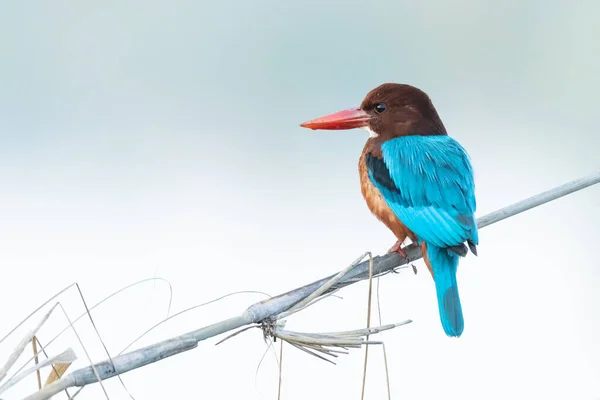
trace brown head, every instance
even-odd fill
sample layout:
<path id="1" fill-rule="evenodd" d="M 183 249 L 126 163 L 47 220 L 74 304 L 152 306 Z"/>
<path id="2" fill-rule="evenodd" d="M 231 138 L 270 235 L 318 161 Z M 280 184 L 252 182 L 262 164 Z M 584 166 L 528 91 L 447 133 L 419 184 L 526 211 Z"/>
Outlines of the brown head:
<path id="1" fill-rule="evenodd" d="M 363 100 L 360 106 L 331 114 L 305 122 L 300 126 L 311 129 L 338 130 L 344 129 L 363 128 L 370 132 L 371 138 L 379 137 L 383 141 L 399 136 L 414 135 L 447 135 L 446 130 L 433 105 L 427 94 L 415 87 L 405 84 L 385 83 L 370 91 Z"/>

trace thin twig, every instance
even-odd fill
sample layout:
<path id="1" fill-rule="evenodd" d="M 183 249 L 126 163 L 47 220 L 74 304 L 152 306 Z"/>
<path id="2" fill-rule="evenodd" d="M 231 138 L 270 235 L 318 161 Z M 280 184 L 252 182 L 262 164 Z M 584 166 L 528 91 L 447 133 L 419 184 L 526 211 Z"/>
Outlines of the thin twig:
<path id="1" fill-rule="evenodd" d="M 391 400 L 391 390 L 390 383 L 388 366 L 387 355 L 385 344 L 383 341 L 382 346 L 383 354 L 386 380 L 386 384 L 388 397 L 388 400 Z"/>
<path id="2" fill-rule="evenodd" d="M 387 353 L 385 345 L 385 341 L 382 345 L 382 350 L 383 352 L 386 382 L 388 396 L 388 400 L 391 400 L 391 390 L 390 386 L 389 373 L 387 357 Z M 379 325 L 382 325 L 382 317 L 379 292 L 380 286 L 380 278 L 377 278 L 377 287 L 376 291 L 377 303 L 378 317 Z"/>
<path id="3" fill-rule="evenodd" d="M 27 316 L 1 339 L 0 340 L 0 344 L 5 340 L 31 317 L 40 310 L 69 289 L 77 284 L 76 282 L 70 284 L 62 289 L 47 300 L 38 307 Z M 167 314 L 168 315 L 170 310 L 172 298 L 172 288 L 170 282 L 162 278 L 158 278 L 148 278 L 134 283 L 120 289 L 89 308 L 90 313 L 95 308 L 112 297 L 132 287 L 145 282 L 158 280 L 166 282 L 169 286 L 170 296 Z M 58 335 L 47 343 L 47 347 L 61 334 L 71 327 L 68 324 Z M 73 321 L 73 324 L 88 314 L 87 310 Z"/>
<path id="4" fill-rule="evenodd" d="M 154 277 L 141 280 L 128 285 L 114 292 L 91 307 L 72 321 L 72 325 L 68 324 L 44 346 L 48 348 L 55 340 L 70 328 L 74 329 L 73 325 L 79 320 L 90 313 L 94 309 L 118 294 L 134 286 L 151 281 L 163 281 L 168 284 L 170 293 L 167 314 L 168 315 L 170 311 L 172 299 L 172 288 L 170 282 L 162 278 L 158 278 Z M 30 318 L 44 307 L 49 304 L 55 299 L 72 287 L 77 287 L 79 283 L 75 282 L 65 287 L 55 294 L 32 312 L 20 322 L 0 340 L 0 344 L 5 340 L 20 327 Z M 4 368 L 0 368 L 0 381 L 5 377 L 6 373 L 12 364 L 10 364 L 14 356 L 18 357 L 20 354 L 13 353 Z M 34 331 L 33 330 L 34 335 L 50 316 L 54 308 L 58 306 L 56 302 L 47 313 Z M 24 347 L 28 342 L 27 338 L 24 338 L 22 343 L 25 343 Z M 27 360 L 27 364 L 33 360 L 33 356 Z M 35 353 L 40 355 L 40 352 Z"/>
<path id="5" fill-rule="evenodd" d="M 310 350 L 305 346 L 301 346 L 295 343 L 291 342 L 290 343 L 291 345 L 307 353 L 320 359 L 335 365 L 335 362 L 324 357 Z"/>
<path id="6" fill-rule="evenodd" d="M 180 311 L 160 321 L 148 329 L 131 342 L 122 350 L 117 354 L 120 355 L 126 351 L 130 347 L 146 335 L 159 326 L 166 322 L 183 314 L 193 310 L 221 300 L 228 297 L 241 294 L 261 294 L 270 297 L 268 294 L 260 291 L 236 291 L 238 292 L 229 293 L 227 294 L 200 304 L 195 305 Z M 226 338 L 216 344 L 217 345 L 228 339 Z M 232 337 L 238 333 L 230 335 Z"/>
<path id="7" fill-rule="evenodd" d="M 283 321 L 267 323 L 263 323 L 263 331 L 266 339 L 272 338 L 287 342 L 297 348 L 301 349 L 307 353 L 320 359 L 325 360 L 335 364 L 332 360 L 328 360 L 324 357 L 314 352 L 315 351 L 334 358 L 338 358 L 338 354 L 348 354 L 348 348 L 359 348 L 365 345 L 376 344 L 381 344 L 384 342 L 368 340 L 367 336 L 410 323 L 412 320 L 407 320 L 400 323 L 390 324 L 383 326 L 366 328 L 350 331 L 323 333 L 304 333 L 289 331 L 283 329 Z"/>
<path id="8" fill-rule="evenodd" d="M 320 296 L 324 294 L 330 290 L 346 273 L 352 269 L 366 256 L 371 254 L 370 252 L 366 252 L 354 261 L 346 268 L 334 276 L 328 281 L 322 285 L 308 296 L 296 304 L 288 310 L 276 316 L 276 319 L 281 319 L 301 310 L 317 299 Z"/>
<path id="9" fill-rule="evenodd" d="M 111 364 L 106 361 L 97 364 L 93 367 L 100 372 L 100 379 L 108 379 L 112 377 L 197 347 L 199 341 L 251 324 L 261 323 L 288 310 L 312 294 L 336 275 L 325 278 L 275 297 L 252 305 L 240 315 L 184 334 L 113 358 Z M 509 206 L 478 219 L 478 227 L 482 228 L 519 213 L 600 182 L 600 171 L 587 177 L 576 180 Z M 92 365 L 72 372 L 62 378 L 27 397 L 26 400 L 44 400 L 69 387 L 82 386 L 99 381 L 93 372 Z M 373 258 L 372 276 L 376 277 L 391 272 L 408 262 L 397 253 L 392 253 Z M 336 290 L 368 278 L 370 269 L 368 263 L 363 262 L 348 270 L 329 291 Z M 412 262 L 422 257 L 420 247 L 413 245 L 403 248 Z"/>
<path id="10" fill-rule="evenodd" d="M 278 400 L 281 400 L 281 396 L 282 378 L 282 371 L 283 351 L 283 346 L 284 340 L 280 341 L 280 349 L 279 366 L 279 370 L 278 389 Z"/>
<path id="11" fill-rule="evenodd" d="M 250 329 L 254 328 L 258 328 L 261 326 L 259 325 L 252 325 L 241 329 L 227 336 L 221 340 L 216 343 L 215 346 L 219 345 L 227 340 L 228 340 Z"/>
<path id="12" fill-rule="evenodd" d="M 8 389 L 26 377 L 27 375 L 44 367 L 56 363 L 71 363 L 76 360 L 76 356 L 74 352 L 71 348 L 69 348 L 57 356 L 55 356 L 47 359 L 24 370 L 18 374 L 14 375 L 3 384 L 0 388 L 0 394 L 4 393 Z"/>
<path id="13" fill-rule="evenodd" d="M 41 348 L 41 352 L 45 355 L 46 358 L 50 358 L 49 357 L 48 353 L 47 353 L 44 345 L 40 342 L 38 337 L 36 335 L 36 341 L 40 348 Z M 54 364 L 50 367 L 52 368 L 52 373 L 54 373 L 57 375 L 57 379 L 61 379 L 59 378 L 62 377 L 63 373 L 59 373 L 61 372 L 56 368 Z M 67 388 L 66 390 L 65 388 L 65 393 L 68 399 L 72 398 L 69 393 Z M 47 381 L 46 384 L 52 383 Z"/>
<path id="14" fill-rule="evenodd" d="M 371 314 L 372 292 L 373 266 L 373 258 L 371 253 L 369 251 L 369 276 L 368 299 L 367 322 L 367 329 L 371 328 L 370 327 Z M 361 394 L 361 399 L 365 400 L 364 398 L 366 383 L 367 366 L 369 345 L 367 344 L 365 347 L 365 354 L 364 359 L 363 374 Z M 368 342 L 369 334 L 367 334 L 366 339 Z"/>
<path id="15" fill-rule="evenodd" d="M 39 364 L 39 359 L 37 349 L 37 338 L 35 334 L 32 339 L 32 345 L 34 356 L 35 365 Z M 41 378 L 41 374 L 39 369 L 36 370 L 36 371 L 38 386 L 38 390 L 41 390 L 42 386 Z"/>
<path id="16" fill-rule="evenodd" d="M 0 368 L 0 382 L 5 378 L 9 371 L 16 362 L 34 336 L 36 335 L 38 331 L 42 326 L 49 318 L 52 313 L 57 306 L 56 304 L 52 307 L 51 307 L 38 323 L 35 328 L 31 331 L 27 333 L 11 354 L 8 359 L 4 366 Z M 14 328 L 13 330 L 10 332 L 14 332 Z M 6 337 L 2 339 L 3 341 Z"/>

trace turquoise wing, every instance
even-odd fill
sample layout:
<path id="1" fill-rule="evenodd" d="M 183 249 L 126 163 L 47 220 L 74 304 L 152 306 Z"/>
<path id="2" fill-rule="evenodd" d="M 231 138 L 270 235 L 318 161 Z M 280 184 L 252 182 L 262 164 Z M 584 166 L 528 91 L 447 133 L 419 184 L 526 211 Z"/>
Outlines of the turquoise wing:
<path id="1" fill-rule="evenodd" d="M 474 214 L 476 209 L 475 188 L 471 164 L 467 153 L 459 143 L 450 137 L 441 136 L 409 136 L 396 138 L 383 143 L 381 147 L 381 158 L 367 153 L 367 164 L 371 180 L 381 193 L 393 212 L 420 240 L 442 248 L 457 248 L 466 255 L 465 241 L 474 253 L 478 241 L 478 233 Z"/>

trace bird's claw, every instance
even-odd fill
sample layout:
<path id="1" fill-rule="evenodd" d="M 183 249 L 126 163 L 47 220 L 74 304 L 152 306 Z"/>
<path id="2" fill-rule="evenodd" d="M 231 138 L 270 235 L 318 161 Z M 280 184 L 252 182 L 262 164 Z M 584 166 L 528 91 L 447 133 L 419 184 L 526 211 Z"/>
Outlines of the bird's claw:
<path id="1" fill-rule="evenodd" d="M 398 241 L 396 241 L 396 242 L 388 251 L 388 253 L 392 253 L 395 252 L 399 253 L 402 257 L 408 260 L 408 257 L 405 251 L 401 248 L 402 242 Z"/>

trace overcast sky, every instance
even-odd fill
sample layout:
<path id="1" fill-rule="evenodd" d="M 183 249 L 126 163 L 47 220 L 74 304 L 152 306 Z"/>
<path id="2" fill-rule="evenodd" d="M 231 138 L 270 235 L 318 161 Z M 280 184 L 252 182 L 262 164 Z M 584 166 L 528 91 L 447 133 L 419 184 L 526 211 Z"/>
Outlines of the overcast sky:
<path id="1" fill-rule="evenodd" d="M 153 276 L 169 280 L 173 289 L 172 313 L 234 291 L 255 290 L 275 295 L 340 270 L 366 250 L 382 255 L 396 240 L 369 212 L 359 191 L 357 161 L 367 134 L 363 131 L 311 131 L 298 128 L 300 122 L 359 104 L 369 89 L 388 81 L 413 84 L 429 93 L 448 130 L 472 155 L 477 187 L 478 216 L 598 170 L 600 66 L 600 6 L 599 2 L 489 1 L 324 1 L 278 2 L 272 0 L 201 2 L 175 1 L 5 2 L 0 8 L 0 267 L 1 337 L 52 294 L 77 281 L 90 305 L 125 285 Z M 408 271 L 380 279 L 380 300 L 384 324 L 412 318 L 415 322 L 382 335 L 388 352 L 392 398 L 414 399 L 515 398 L 600 399 L 600 267 L 597 252 L 600 235 L 600 186 L 590 188 L 481 230 L 479 256 L 461 259 L 458 277 L 465 322 L 464 335 L 456 341 L 445 336 L 439 321 L 434 285 L 421 260 L 417 277 Z M 267 346 L 256 329 L 215 347 L 217 338 L 200 343 L 199 348 L 121 377 L 135 399 L 192 398 L 276 399 L 277 393 L 277 359 L 271 350 L 256 371 Z M 285 346 L 282 399 L 360 398 L 363 350 L 356 350 L 333 366 Z M 167 313 L 169 291 L 166 283 L 144 284 L 108 301 L 93 314 L 104 343 L 113 356 Z M 288 329 L 317 332 L 362 328 L 366 319 L 367 284 L 363 282 L 288 319 Z M 246 293 L 179 316 L 145 337 L 136 346 L 146 345 L 237 314 L 265 296 Z M 373 348 L 369 364 L 367 399 L 382 399 L 387 395 L 381 349 Z M 94 362 L 107 357 L 89 322 L 81 321 L 76 326 Z M 53 355 L 72 345 L 79 358 L 72 370 L 90 363 L 71 332 L 48 347 Z M 0 365 L 20 339 L 42 316 L 38 313 L 24 328 L 0 345 Z M 74 288 L 59 298 L 72 319 L 84 310 Z M 40 333 L 41 343 L 48 342 L 67 322 L 58 311 Z M 34 376 L 3 395 L 4 399 L 20 398 L 36 389 Z M 105 383 L 111 399 L 130 398 L 117 378 Z M 99 385 L 85 388 L 81 398 L 103 398 Z"/>

